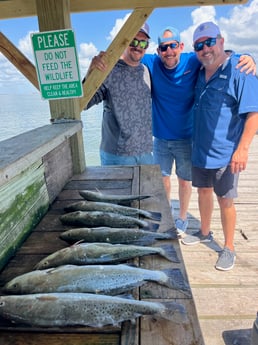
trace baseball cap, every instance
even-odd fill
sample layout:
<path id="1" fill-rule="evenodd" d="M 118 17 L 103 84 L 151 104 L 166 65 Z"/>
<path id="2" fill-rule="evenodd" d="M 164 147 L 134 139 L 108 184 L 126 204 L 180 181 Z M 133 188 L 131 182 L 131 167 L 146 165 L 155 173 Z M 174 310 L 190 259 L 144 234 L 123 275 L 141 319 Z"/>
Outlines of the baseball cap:
<path id="1" fill-rule="evenodd" d="M 207 22 L 200 24 L 195 30 L 193 36 L 193 42 L 195 42 L 199 39 L 203 37 L 208 37 L 215 38 L 219 35 L 221 35 L 220 29 L 219 28 L 215 23 L 211 22 Z"/>
<path id="2" fill-rule="evenodd" d="M 180 42 L 180 35 L 179 31 L 176 28 L 169 26 L 165 28 L 164 28 L 158 37 L 158 45 L 168 42 L 172 40 L 174 40 Z M 166 31 L 169 31 L 173 34 L 171 35 L 173 36 L 164 38 L 164 34 Z"/>
<path id="3" fill-rule="evenodd" d="M 150 38 L 149 33 L 150 29 L 149 31 L 149 25 L 146 23 L 144 23 L 142 27 L 141 27 L 139 31 L 144 33 L 148 38 Z"/>

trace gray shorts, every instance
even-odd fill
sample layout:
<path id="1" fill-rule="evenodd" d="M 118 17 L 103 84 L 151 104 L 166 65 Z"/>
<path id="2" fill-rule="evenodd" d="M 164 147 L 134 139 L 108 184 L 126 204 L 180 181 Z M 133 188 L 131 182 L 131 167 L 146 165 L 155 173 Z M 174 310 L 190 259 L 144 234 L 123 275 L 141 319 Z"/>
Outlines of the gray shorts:
<path id="1" fill-rule="evenodd" d="M 191 181 L 191 166 L 192 168 L 191 159 L 191 155 L 192 143 L 190 139 L 180 140 L 166 140 L 162 139 L 154 138 L 153 154 L 154 158 L 154 164 L 160 165 L 162 176 L 170 176 L 171 174 L 174 162 L 175 162 L 175 171 L 177 176 L 183 180 Z"/>
<path id="2" fill-rule="evenodd" d="M 236 198 L 238 196 L 237 191 L 238 181 L 239 177 L 239 173 L 235 174 L 231 174 L 230 166 L 216 169 L 208 169 L 204 168 L 192 167 L 192 186 L 200 188 L 208 188 L 213 187 L 216 195 L 220 197 L 232 198 Z"/>

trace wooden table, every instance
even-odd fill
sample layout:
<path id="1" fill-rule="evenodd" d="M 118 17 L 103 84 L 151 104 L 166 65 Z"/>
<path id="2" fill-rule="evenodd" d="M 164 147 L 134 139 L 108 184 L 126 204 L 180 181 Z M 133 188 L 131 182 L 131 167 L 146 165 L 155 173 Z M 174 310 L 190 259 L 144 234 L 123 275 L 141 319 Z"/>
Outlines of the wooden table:
<path id="1" fill-rule="evenodd" d="M 135 167 L 88 167 L 83 174 L 75 176 L 70 180 L 54 202 L 49 211 L 0 274 L 0 287 L 16 276 L 33 270 L 34 265 L 44 257 L 68 245 L 59 238 L 60 233 L 69 228 L 61 224 L 59 216 L 64 213 L 64 207 L 72 202 L 82 199 L 77 191 L 86 189 L 93 190 L 98 189 L 104 193 L 121 194 L 149 194 L 153 197 L 138 202 L 134 202 L 133 206 L 148 210 L 162 212 L 162 218 L 158 231 L 162 232 L 175 226 L 174 224 L 163 186 L 160 170 L 158 166 L 139 166 Z M 36 345 L 91 345 L 95 344 L 110 345 L 124 344 L 129 345 L 201 345 L 203 342 L 193 300 L 182 293 L 153 283 L 148 283 L 135 291 L 135 295 L 142 299 L 154 301 L 176 301 L 183 304 L 187 310 L 190 324 L 184 325 L 177 325 L 168 321 L 142 317 L 134 324 L 130 322 L 124 322 L 121 327 L 110 327 L 97 328 L 83 327 L 49 328 L 21 327 L 17 325 L 10 325 L 0 319 L 0 345 L 13 345 L 17 344 Z M 143 268 L 159 270 L 169 268 L 179 268 L 187 281 L 187 277 L 178 240 L 172 240 L 172 244 L 175 249 L 181 263 L 173 263 L 157 256 L 147 256 L 136 261 Z M 171 243 L 171 239 L 162 243 Z M 159 246 L 158 240 L 153 246 Z"/>

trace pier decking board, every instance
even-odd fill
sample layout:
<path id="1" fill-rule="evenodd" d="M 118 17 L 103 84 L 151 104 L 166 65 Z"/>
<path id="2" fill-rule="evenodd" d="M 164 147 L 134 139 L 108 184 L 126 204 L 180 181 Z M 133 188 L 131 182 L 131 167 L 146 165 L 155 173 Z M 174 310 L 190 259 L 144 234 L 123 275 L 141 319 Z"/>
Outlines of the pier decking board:
<path id="1" fill-rule="evenodd" d="M 36 264 L 44 257 L 59 249 L 69 246 L 59 238 L 60 233 L 72 227 L 63 225 L 59 220 L 59 216 L 64 213 L 63 207 L 82 198 L 77 191 L 84 189 L 99 190 L 107 193 L 120 194 L 151 194 L 151 198 L 139 201 L 133 202 L 132 206 L 154 211 L 162 212 L 162 218 L 158 231 L 165 231 L 175 226 L 164 191 L 160 170 L 158 166 L 140 166 L 138 167 L 93 167 L 87 168 L 83 174 L 74 176 L 65 186 L 51 206 L 48 212 L 0 274 L 0 288 L 8 281 L 16 276 L 32 270 Z M 57 345 L 61 344 L 74 345 L 175 345 L 202 345 L 203 343 L 193 299 L 178 291 L 159 286 L 153 283 L 149 283 L 139 289 L 135 289 L 134 296 L 152 301 L 177 301 L 185 306 L 190 320 L 189 325 L 177 325 L 164 320 L 156 320 L 146 317 L 136 320 L 135 324 L 128 322 L 122 323 L 121 327 L 110 326 L 99 329 L 88 327 L 47 328 L 47 329 L 16 325 L 12 325 L 0 320 L 0 345 L 12 345 L 16 344 L 23 345 Z M 162 245 L 172 243 L 181 261 L 180 263 L 172 263 L 155 255 L 142 258 L 135 261 L 141 267 L 152 269 L 178 268 L 187 281 L 187 277 L 178 240 L 162 241 Z M 154 246 L 159 246 L 161 243 L 155 243 Z"/>

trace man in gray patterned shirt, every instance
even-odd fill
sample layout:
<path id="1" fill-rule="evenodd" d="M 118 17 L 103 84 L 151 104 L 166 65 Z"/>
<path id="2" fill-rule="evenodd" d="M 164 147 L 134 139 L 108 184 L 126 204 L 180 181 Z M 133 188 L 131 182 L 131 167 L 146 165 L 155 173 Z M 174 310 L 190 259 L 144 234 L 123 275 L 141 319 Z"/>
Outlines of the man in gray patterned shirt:
<path id="1" fill-rule="evenodd" d="M 102 139 L 101 140 L 100 151 L 101 165 L 131 165 L 152 164 L 152 120 L 151 97 L 151 83 L 148 69 L 140 62 L 148 46 L 149 38 L 149 26 L 145 23 L 127 48 L 106 79 L 88 104 L 86 109 L 103 101 Z M 89 68 L 87 75 L 95 68 L 105 68 L 105 52 L 101 52 L 98 56 L 94 57 Z"/>

